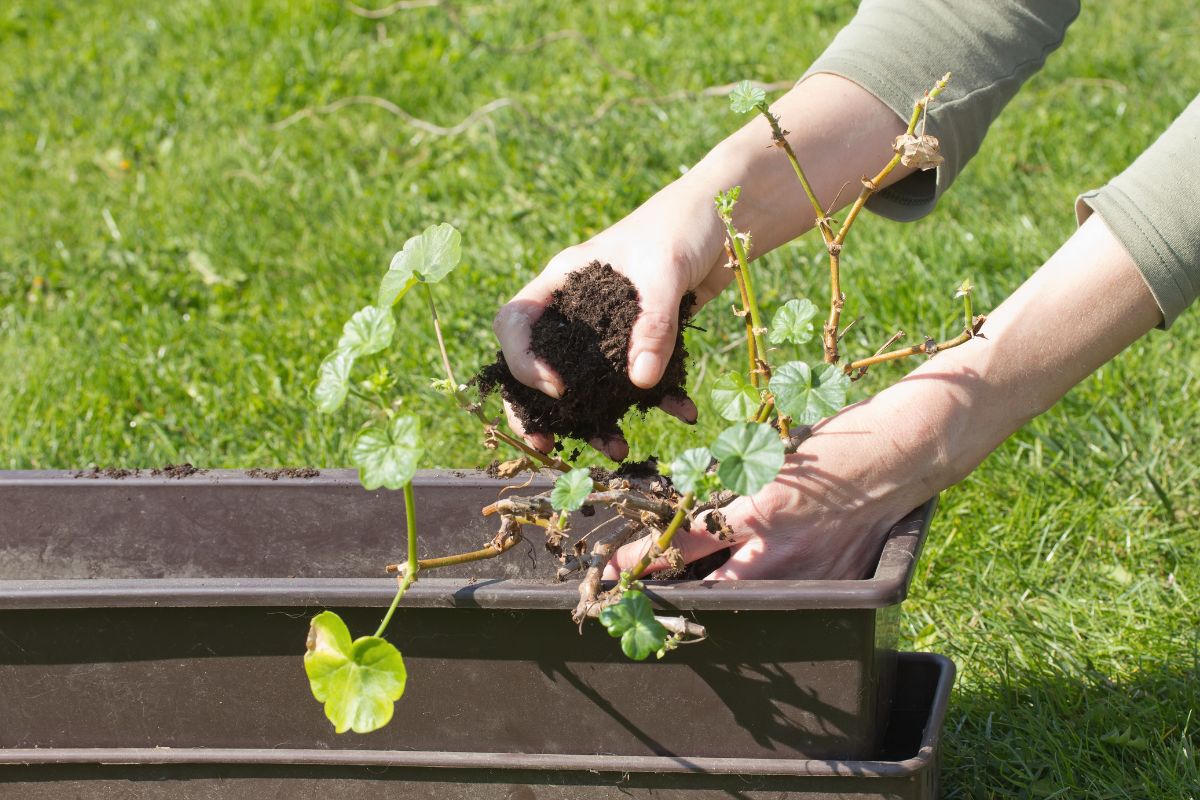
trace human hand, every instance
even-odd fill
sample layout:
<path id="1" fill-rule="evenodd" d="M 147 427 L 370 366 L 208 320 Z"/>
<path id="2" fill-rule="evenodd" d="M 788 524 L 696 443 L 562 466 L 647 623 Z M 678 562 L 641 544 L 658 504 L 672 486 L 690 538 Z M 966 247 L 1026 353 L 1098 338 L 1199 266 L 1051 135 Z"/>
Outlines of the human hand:
<path id="1" fill-rule="evenodd" d="M 552 258 L 546 268 L 497 313 L 493 326 L 510 370 L 518 380 L 557 399 L 564 390 L 562 380 L 550 366 L 530 353 L 531 327 L 543 313 L 554 291 L 564 285 L 568 275 L 594 261 L 608 263 L 631 281 L 639 293 L 641 312 L 632 330 L 628 367 L 630 381 L 640 388 L 651 388 L 659 382 L 676 343 L 681 298 L 689 291 L 696 293 L 696 309 L 718 294 L 733 277 L 724 266 L 723 251 L 724 232 L 712 206 L 712 194 L 680 180 L 660 192 L 627 217 L 586 242 L 567 248 Z M 668 397 L 661 404 L 663 410 L 690 424 L 696 421 L 697 409 L 689 398 Z M 510 424 L 532 447 L 547 453 L 553 445 L 553 438 L 545 433 L 523 431 L 518 418 L 506 407 Z M 628 445 L 619 437 L 591 440 L 591 444 L 616 461 L 628 455 Z"/>
<path id="2" fill-rule="evenodd" d="M 893 399 L 882 393 L 817 424 L 795 454 L 789 456 L 778 478 L 754 496 L 741 497 L 720 511 L 733 536 L 725 541 L 707 531 L 704 514 L 699 515 L 691 529 L 679 532 L 672 542 L 688 563 L 727 547 L 733 551 L 728 561 L 707 577 L 711 579 L 855 579 L 867 576 L 887 532 L 898 520 L 949 484 L 948 472 L 938 455 L 936 418 L 911 415 L 902 428 L 887 423 L 896 406 Z M 620 548 L 606 570 L 605 579 L 616 579 L 620 571 L 632 568 L 648 550 L 656 537 L 650 536 Z M 661 558 L 652 563 L 648 572 L 664 569 L 667 561 Z"/>

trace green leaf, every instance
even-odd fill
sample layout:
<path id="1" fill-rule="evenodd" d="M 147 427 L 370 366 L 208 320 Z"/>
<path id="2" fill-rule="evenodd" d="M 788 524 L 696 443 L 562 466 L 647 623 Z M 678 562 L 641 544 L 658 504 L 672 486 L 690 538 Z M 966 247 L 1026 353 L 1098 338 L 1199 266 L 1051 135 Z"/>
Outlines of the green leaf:
<path id="1" fill-rule="evenodd" d="M 622 596 L 619 602 L 606 608 L 601 612 L 599 620 L 608 630 L 610 636 L 621 639 L 622 650 L 629 659 L 640 661 L 662 649 L 669 634 L 665 627 L 654 618 L 653 610 L 649 601 L 642 592 L 635 590 L 628 590 Z"/>
<path id="2" fill-rule="evenodd" d="M 593 483 L 589 470 L 585 468 L 577 468 L 560 476 L 556 481 L 552 491 L 550 499 L 553 508 L 558 511 L 574 511 L 579 509 L 593 489 Z"/>
<path id="3" fill-rule="evenodd" d="M 719 378 L 714 384 L 710 395 L 714 408 L 721 417 L 730 421 L 746 421 L 757 411 L 761 402 L 759 391 L 748 383 L 742 373 L 727 373 Z"/>
<path id="4" fill-rule="evenodd" d="M 410 415 L 393 418 L 385 427 L 372 427 L 364 429 L 358 434 L 353 447 L 351 459 L 353 464 L 359 468 L 360 481 L 366 489 L 373 490 L 382 487 L 394 490 L 399 489 L 412 480 L 420 457 L 423 451 L 418 420 Z"/>
<path id="5" fill-rule="evenodd" d="M 461 259 L 461 234 L 446 222 L 428 228 L 418 236 L 410 238 L 393 258 L 388 271 L 382 280 L 375 305 L 385 308 L 390 307 L 396 302 L 417 282 L 436 283 L 452 271 Z"/>
<path id="6" fill-rule="evenodd" d="M 769 383 L 769 388 L 774 396 L 778 408 L 800 424 L 810 425 L 838 411 L 844 406 L 850 381 L 841 368 L 831 364 L 820 364 L 813 368 L 802 362 L 797 361 L 786 364 L 775 372 Z"/>
<path id="7" fill-rule="evenodd" d="M 743 423 L 729 427 L 717 437 L 711 448 L 712 455 L 720 460 L 717 473 L 723 485 L 740 495 L 750 495 L 756 493 L 775 478 L 784 461 L 784 446 L 777 433 L 769 425 L 756 423 Z"/>
<path id="8" fill-rule="evenodd" d="M 714 200 L 719 217 L 727 223 L 732 224 L 732 212 L 740 196 L 741 186 L 735 186 L 727 190 L 720 192 L 715 196 Z"/>
<path id="9" fill-rule="evenodd" d="M 793 299 L 787 303 L 774 315 L 769 336 L 771 342 L 778 345 L 787 342 L 798 345 L 804 344 L 811 340 L 815 334 L 813 321 L 819 312 L 815 304 L 807 299 Z"/>
<path id="10" fill-rule="evenodd" d="M 672 482 L 678 491 L 685 493 L 692 492 L 700 495 L 710 482 L 707 471 L 712 461 L 712 455 L 709 448 L 701 447 L 687 450 L 678 456 L 670 465 L 670 473 Z"/>
<path id="11" fill-rule="evenodd" d="M 766 97 L 764 89 L 753 86 L 749 80 L 743 80 L 730 92 L 730 107 L 735 113 L 742 114 L 750 112 L 765 103 Z"/>
<path id="12" fill-rule="evenodd" d="M 349 376 L 355 360 L 354 353 L 338 350 L 328 356 L 320 365 L 317 382 L 312 392 L 312 399 L 318 410 L 323 413 L 331 413 L 337 410 L 345 401 L 349 388 Z"/>
<path id="13" fill-rule="evenodd" d="M 344 326 L 342 335 L 338 343 L 338 350 L 351 353 L 355 357 L 377 353 L 390 345 L 395 331 L 395 321 L 391 309 L 372 306 L 367 306 L 357 311 Z"/>
<path id="14" fill-rule="evenodd" d="M 337 734 L 352 730 L 357 733 L 367 733 L 385 726 L 393 716 L 395 702 L 403 695 L 406 685 L 406 669 L 400 652 L 386 640 L 372 636 L 351 640 L 348 628 L 339 616 L 326 610 L 312 619 L 308 639 L 308 648 L 304 658 L 304 666 L 314 698 L 323 703 L 326 716 L 334 724 Z"/>

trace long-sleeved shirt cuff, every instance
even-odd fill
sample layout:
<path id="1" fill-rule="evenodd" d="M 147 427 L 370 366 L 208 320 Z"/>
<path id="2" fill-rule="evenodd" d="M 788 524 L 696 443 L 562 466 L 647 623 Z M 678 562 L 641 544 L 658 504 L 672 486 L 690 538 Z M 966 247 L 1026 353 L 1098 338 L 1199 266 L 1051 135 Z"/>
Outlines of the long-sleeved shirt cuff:
<path id="1" fill-rule="evenodd" d="M 855 17 L 804 74 L 831 73 L 850 79 L 874 95 L 907 122 L 915 103 L 945 72 L 952 72 L 952 81 L 928 114 L 926 130 L 939 138 L 944 163 L 933 171 L 916 173 L 872 196 L 867 208 L 891 219 L 910 222 L 930 212 L 980 146 L 991 123 L 1028 77 L 1041 68 L 1048 54 L 1061 45 L 1066 29 L 1080 12 L 1077 0 L 863 0 Z"/>
<path id="2" fill-rule="evenodd" d="M 1120 174 L 1103 187 L 1080 195 L 1075 204 L 1080 224 L 1093 212 L 1097 213 L 1126 249 L 1142 274 L 1163 315 L 1164 329 L 1200 295 L 1200 94 L 1159 138 Z"/>

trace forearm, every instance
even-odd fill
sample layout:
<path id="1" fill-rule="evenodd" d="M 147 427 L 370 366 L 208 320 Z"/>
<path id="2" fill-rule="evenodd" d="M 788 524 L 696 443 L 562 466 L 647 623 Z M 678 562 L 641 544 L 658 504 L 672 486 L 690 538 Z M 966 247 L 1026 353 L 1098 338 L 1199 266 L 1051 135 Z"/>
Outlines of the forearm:
<path id="1" fill-rule="evenodd" d="M 892 141 L 906 126 L 882 101 L 850 80 L 824 73 L 806 79 L 772 104 L 772 111 L 777 115 L 823 209 L 848 205 L 859 194 L 861 177 L 875 174 L 893 157 Z M 734 218 L 737 229 L 750 232 L 754 243 L 752 256 L 759 256 L 791 240 L 815 226 L 815 212 L 782 151 L 772 145 L 771 131 L 765 119 L 756 114 L 746 125 L 715 147 L 697 166 L 679 181 L 681 192 L 710 201 L 715 192 L 735 186 L 743 187 Z M 908 167 L 897 167 L 886 181 L 889 185 L 911 173 Z"/>
<path id="2" fill-rule="evenodd" d="M 1161 321 L 1160 310 L 1131 257 L 1098 217 L 1086 222 L 1053 257 L 988 317 L 981 337 L 934 357 L 877 397 L 917 426 L 922 434 L 912 439 L 928 459 L 927 487 L 937 491 L 962 479 L 1008 436 L 1059 400 L 1067 391 Z"/>

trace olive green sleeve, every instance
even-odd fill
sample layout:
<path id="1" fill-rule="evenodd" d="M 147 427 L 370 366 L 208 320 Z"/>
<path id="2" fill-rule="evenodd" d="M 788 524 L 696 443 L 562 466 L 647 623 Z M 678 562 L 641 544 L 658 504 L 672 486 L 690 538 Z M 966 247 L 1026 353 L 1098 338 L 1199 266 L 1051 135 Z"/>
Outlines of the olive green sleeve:
<path id="1" fill-rule="evenodd" d="M 1098 214 L 1131 255 L 1163 313 L 1163 328 L 1168 325 L 1200 295 L 1200 98 L 1199 94 L 1159 139 L 1119 175 L 1102 188 L 1082 194 L 1075 205 L 1080 223 L 1093 211 Z"/>
<path id="2" fill-rule="evenodd" d="M 944 163 L 935 170 L 916 173 L 877 193 L 868 203 L 869 209 L 894 220 L 907 221 L 925 216 L 979 148 L 990 125 L 1010 99 L 1062 41 L 1066 30 L 1080 10 L 1076 0 L 863 0 L 856 15 L 805 74 L 830 73 L 850 79 L 879 98 L 902 119 L 908 120 L 914 103 L 943 73 L 952 72 L 952 81 L 930 112 L 926 130 L 939 137 Z M 1200 293 L 1200 100 L 1196 98 L 1153 146 L 1104 188 L 1083 194 L 1076 204 L 1080 222 L 1095 210 L 1131 254 L 1163 313 L 1163 327 L 1167 327 Z"/>
<path id="3" fill-rule="evenodd" d="M 1066 29 L 1079 13 L 1079 2 L 1073 0 L 863 0 L 856 15 L 805 74 L 832 73 L 846 78 L 867 89 L 907 122 L 915 102 L 946 72 L 952 73 L 951 82 L 928 116 L 927 131 L 939 137 L 944 163 L 934 171 L 919 172 L 878 193 L 868 204 L 869 209 L 894 220 L 909 221 L 925 216 L 979 148 L 990 125 L 1021 85 L 1042 66 L 1048 54 L 1061 45 Z"/>

